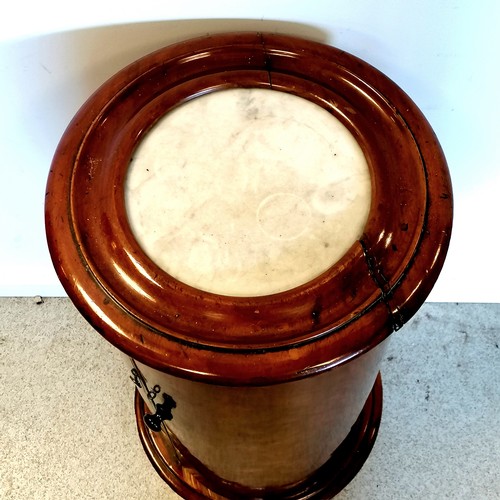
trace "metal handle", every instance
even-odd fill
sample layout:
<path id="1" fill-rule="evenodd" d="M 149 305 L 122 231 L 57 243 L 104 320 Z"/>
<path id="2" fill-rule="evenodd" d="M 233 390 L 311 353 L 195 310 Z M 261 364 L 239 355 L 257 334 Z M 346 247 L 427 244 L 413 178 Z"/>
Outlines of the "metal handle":
<path id="1" fill-rule="evenodd" d="M 176 404 L 173 398 L 167 394 L 163 392 L 163 403 L 159 403 L 155 405 L 156 413 L 154 414 L 146 414 L 144 417 L 144 421 L 150 430 L 158 433 L 161 429 L 161 425 L 164 420 L 173 420 L 172 410 L 176 408 Z"/>

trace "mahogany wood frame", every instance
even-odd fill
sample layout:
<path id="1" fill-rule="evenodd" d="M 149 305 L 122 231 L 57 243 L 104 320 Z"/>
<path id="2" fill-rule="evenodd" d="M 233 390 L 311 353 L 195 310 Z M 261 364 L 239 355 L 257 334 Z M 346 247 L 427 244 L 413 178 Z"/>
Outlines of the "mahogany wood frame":
<path id="1" fill-rule="evenodd" d="M 424 301 L 441 271 L 450 239 L 452 220 L 452 189 L 445 158 L 432 129 L 411 99 L 387 77 L 356 57 L 329 46 L 289 36 L 265 33 L 228 33 L 194 39 L 161 49 L 139 60 L 116 74 L 94 93 L 68 126 L 55 154 L 48 181 L 46 197 L 46 229 L 51 256 L 61 282 L 79 311 L 107 340 L 134 359 L 161 372 L 199 382 L 242 387 L 277 384 L 319 374 L 363 355 L 404 325 Z M 291 290 L 263 297 L 229 297 L 201 291 L 177 281 L 152 262 L 138 246 L 127 223 L 123 187 L 128 165 L 140 140 L 167 111 L 202 94 L 234 87 L 256 87 L 291 93 L 316 103 L 341 120 L 358 141 L 368 161 L 372 182 L 372 205 L 363 234 L 342 259 L 317 278 Z"/>

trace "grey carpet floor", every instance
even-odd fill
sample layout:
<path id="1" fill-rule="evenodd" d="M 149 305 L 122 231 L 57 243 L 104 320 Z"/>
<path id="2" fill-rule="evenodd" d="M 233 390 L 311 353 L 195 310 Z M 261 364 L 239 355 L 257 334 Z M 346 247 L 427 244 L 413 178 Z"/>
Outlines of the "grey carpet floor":
<path id="1" fill-rule="evenodd" d="M 133 384 L 122 355 L 93 331 L 66 298 L 0 298 L 0 498 L 4 500 L 57 499 L 174 499 L 178 498 L 158 477 L 144 453 L 136 433 L 133 406 Z M 360 473 L 337 498 L 371 500 L 404 499 L 500 499 L 500 304 L 446 304 L 427 303 L 403 329 L 393 335 L 383 364 L 384 404 L 382 423 L 374 449 Z"/>

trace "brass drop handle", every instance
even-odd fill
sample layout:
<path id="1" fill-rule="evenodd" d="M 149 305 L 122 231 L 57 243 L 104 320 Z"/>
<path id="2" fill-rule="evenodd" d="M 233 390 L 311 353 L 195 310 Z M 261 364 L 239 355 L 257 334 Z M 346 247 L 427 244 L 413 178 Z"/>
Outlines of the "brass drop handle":
<path id="1" fill-rule="evenodd" d="M 144 420 L 149 429 L 155 432 L 159 432 L 161 429 L 161 425 L 164 420 L 172 420 L 173 416 L 171 411 L 176 408 L 176 404 L 173 398 L 167 394 L 163 392 L 163 403 L 158 403 L 155 407 L 156 411 L 155 414 L 147 414 L 144 416 Z"/>

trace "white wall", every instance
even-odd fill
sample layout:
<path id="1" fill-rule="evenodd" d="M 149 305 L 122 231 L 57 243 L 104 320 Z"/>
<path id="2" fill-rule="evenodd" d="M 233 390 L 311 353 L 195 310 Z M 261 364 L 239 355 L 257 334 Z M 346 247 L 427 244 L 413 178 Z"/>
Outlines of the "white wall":
<path id="1" fill-rule="evenodd" d="M 55 0 L 39 1 L 18 0 L 3 10 L 0 22 L 0 250 L 0 295 L 63 295 L 46 248 L 43 217 L 45 183 L 52 155 L 65 126 L 82 103 L 98 85 L 126 64 L 155 49 L 179 40 L 211 32 L 242 30 L 276 31 L 308 37 L 340 47 L 370 62 L 396 81 L 422 109 L 435 129 L 447 156 L 454 184 L 455 204 L 455 225 L 451 248 L 445 268 L 430 298 L 436 301 L 469 301 L 500 302 L 500 267 L 496 262 L 500 240 L 497 219 L 500 212 L 499 66 L 498 3 L 494 0 L 471 2 L 459 0 L 344 0 L 297 2 L 273 0 L 231 1 L 218 0 L 173 2 L 166 0 L 119 1 L 113 0 L 87 0 L 84 5 Z"/>

